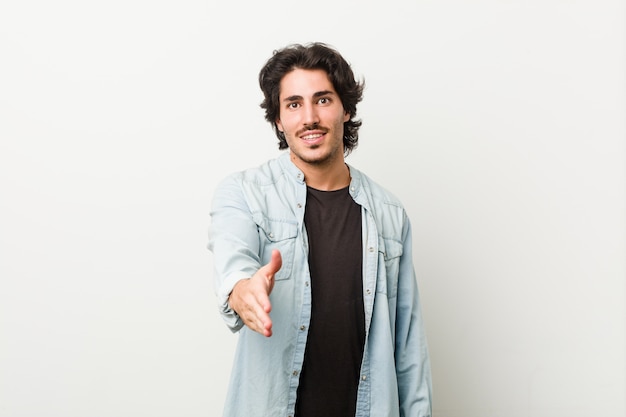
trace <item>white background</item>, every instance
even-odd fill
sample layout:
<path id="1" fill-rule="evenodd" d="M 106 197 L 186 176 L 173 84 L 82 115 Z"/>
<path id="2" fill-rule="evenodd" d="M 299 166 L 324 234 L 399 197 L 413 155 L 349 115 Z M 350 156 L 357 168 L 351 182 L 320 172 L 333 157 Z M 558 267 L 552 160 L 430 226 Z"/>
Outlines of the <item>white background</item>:
<path id="1" fill-rule="evenodd" d="M 623 417 L 625 413 L 625 132 L 625 8 L 622 1 L 506 0 L 254 2 L 158 1 L 23 1 L 4 1 L 0 6 L 0 416 L 5 417 L 216 416 L 220 415 L 236 339 L 223 325 L 214 304 L 211 255 L 206 248 L 210 201 L 216 183 L 227 174 L 277 156 L 276 140 L 259 107 L 258 71 L 273 50 L 293 42 L 324 41 L 338 48 L 368 85 L 358 114 L 363 120 L 360 147 L 347 159 L 403 199 L 413 223 L 416 265 L 432 359 L 436 417 Z"/>

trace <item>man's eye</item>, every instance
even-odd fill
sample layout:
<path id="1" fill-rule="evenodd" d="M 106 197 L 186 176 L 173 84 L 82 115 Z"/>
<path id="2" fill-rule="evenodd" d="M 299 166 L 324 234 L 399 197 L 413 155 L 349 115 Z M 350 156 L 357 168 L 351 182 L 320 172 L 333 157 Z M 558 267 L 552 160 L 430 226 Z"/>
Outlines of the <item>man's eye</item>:
<path id="1" fill-rule="evenodd" d="M 290 103 L 288 104 L 288 108 L 292 109 L 296 109 L 299 105 L 300 104 L 293 102 L 295 103 Z"/>
<path id="2" fill-rule="evenodd" d="M 328 98 L 324 97 L 325 98 L 320 98 L 319 103 L 322 104 L 326 104 L 330 102 L 330 100 Z"/>

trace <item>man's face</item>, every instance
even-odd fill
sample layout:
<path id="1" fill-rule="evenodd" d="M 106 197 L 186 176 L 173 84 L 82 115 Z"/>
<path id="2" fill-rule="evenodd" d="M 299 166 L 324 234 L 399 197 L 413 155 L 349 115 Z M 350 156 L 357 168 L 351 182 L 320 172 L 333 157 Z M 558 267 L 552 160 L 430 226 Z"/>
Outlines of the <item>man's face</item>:
<path id="1" fill-rule="evenodd" d="M 279 118 L 276 122 L 278 129 L 284 133 L 292 155 L 292 159 L 297 166 L 311 165 L 322 166 L 334 163 L 343 163 L 343 123 L 349 120 L 349 114 L 345 112 L 340 99 L 325 71 L 317 69 L 313 70 L 294 69 L 283 77 L 280 84 L 279 107 L 280 105 Z"/>

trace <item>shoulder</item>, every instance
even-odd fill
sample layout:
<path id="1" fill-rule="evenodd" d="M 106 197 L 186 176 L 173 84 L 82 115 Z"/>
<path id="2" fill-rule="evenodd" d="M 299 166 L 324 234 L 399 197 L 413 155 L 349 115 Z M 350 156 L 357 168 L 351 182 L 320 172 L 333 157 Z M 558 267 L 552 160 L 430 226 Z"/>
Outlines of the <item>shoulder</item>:
<path id="1" fill-rule="evenodd" d="M 219 187 L 231 187 L 237 184 L 239 187 L 273 185 L 285 176 L 284 170 L 279 161 L 281 157 L 272 159 L 271 159 L 255 167 L 251 167 L 246 169 L 230 173 L 220 181 Z"/>
<path id="2" fill-rule="evenodd" d="M 290 180 L 289 167 L 285 165 L 283 155 L 255 167 L 232 173 L 223 179 L 218 185 L 214 194 L 214 200 L 216 204 L 227 208 L 230 207 L 243 208 L 252 213 L 262 213 L 279 218 L 284 218 L 292 216 L 290 209 L 296 196 L 296 189 L 298 185 L 295 180 Z"/>
<path id="3" fill-rule="evenodd" d="M 366 174 L 359 170 L 351 166 L 350 169 L 352 177 L 357 180 L 359 184 L 357 186 L 361 188 L 364 193 L 368 196 L 370 201 L 376 205 L 394 206 L 404 211 L 404 207 L 400 199 L 394 194 L 386 188 Z"/>
<path id="4" fill-rule="evenodd" d="M 365 207 L 368 211 L 376 225 L 379 235 L 384 238 L 398 242 L 402 242 L 404 239 L 405 232 L 409 226 L 409 220 L 405 209 L 400 199 L 387 189 L 371 178 L 360 171 L 350 167 L 354 183 L 354 194 L 355 201 Z"/>

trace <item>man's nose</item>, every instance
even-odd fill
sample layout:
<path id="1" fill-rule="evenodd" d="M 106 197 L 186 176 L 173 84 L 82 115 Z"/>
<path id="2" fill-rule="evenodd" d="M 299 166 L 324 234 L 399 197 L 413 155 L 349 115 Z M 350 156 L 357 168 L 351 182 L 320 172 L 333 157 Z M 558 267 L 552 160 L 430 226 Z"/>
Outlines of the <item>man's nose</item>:
<path id="1" fill-rule="evenodd" d="M 319 115 L 316 106 L 312 105 L 307 105 L 309 106 L 305 106 L 304 113 L 304 119 L 303 121 L 305 125 L 310 126 L 317 126 L 319 123 Z"/>

